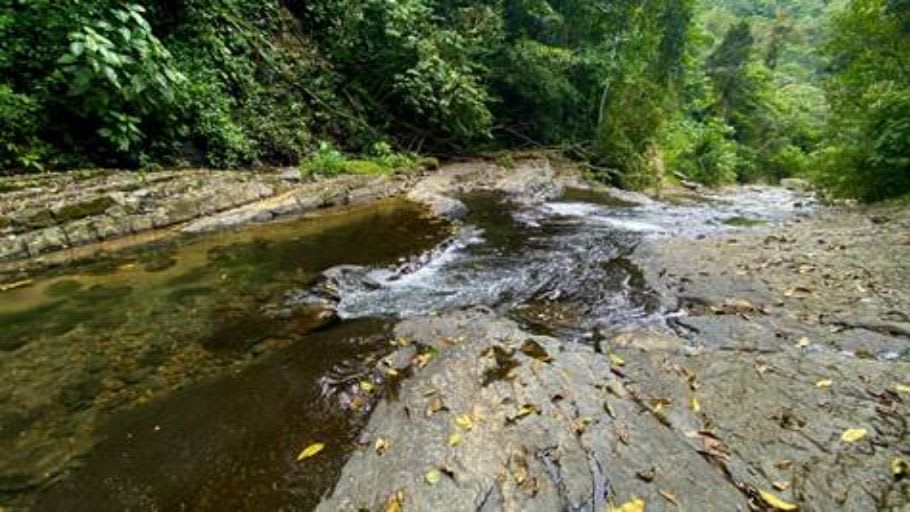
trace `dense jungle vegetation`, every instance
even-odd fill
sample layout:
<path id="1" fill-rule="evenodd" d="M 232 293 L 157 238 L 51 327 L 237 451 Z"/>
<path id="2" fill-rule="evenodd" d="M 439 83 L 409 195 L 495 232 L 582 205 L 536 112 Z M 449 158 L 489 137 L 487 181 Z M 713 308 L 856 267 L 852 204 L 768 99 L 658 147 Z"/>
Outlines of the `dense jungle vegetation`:
<path id="1" fill-rule="evenodd" d="M 604 180 L 637 189 L 678 174 L 710 185 L 796 176 L 811 178 L 839 195 L 875 200 L 910 194 L 910 0 L 493 0 L 151 0 L 142 4 L 117 0 L 0 0 L 0 169 L 15 171 L 101 166 L 126 167 L 296 165 L 316 155 L 416 152 L 448 156 L 506 149 L 555 146 L 591 164 L 592 171 Z"/>

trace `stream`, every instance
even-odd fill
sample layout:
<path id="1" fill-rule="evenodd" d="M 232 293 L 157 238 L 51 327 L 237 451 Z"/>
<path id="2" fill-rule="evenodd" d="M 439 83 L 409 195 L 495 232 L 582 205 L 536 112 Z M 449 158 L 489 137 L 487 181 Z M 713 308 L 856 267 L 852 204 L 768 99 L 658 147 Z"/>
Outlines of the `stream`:
<path id="1" fill-rule="evenodd" d="M 0 294 L 0 445 L 0 506 L 27 507 L 37 510 L 309 510 L 332 488 L 378 396 L 365 403 L 356 402 L 358 383 L 370 378 L 378 360 L 392 352 L 389 336 L 396 319 L 463 307 L 486 306 L 536 332 L 582 342 L 598 331 L 632 323 L 661 324 L 665 313 L 629 255 L 646 237 L 708 237 L 786 220 L 801 210 L 797 197 L 781 189 L 741 188 L 725 194 L 672 204 L 656 202 L 634 205 L 589 191 L 569 190 L 561 199 L 541 204 L 514 204 L 493 193 L 475 193 L 464 198 L 472 213 L 457 227 L 429 217 L 417 206 L 399 199 L 317 217 L 286 221 L 174 241 L 47 272 L 27 286 Z M 306 311 L 286 310 L 289 298 L 311 288 L 325 274 L 337 289 L 339 321 L 331 323 Z M 302 463 L 295 460 L 302 447 L 315 440 L 327 443 L 323 454 Z"/>

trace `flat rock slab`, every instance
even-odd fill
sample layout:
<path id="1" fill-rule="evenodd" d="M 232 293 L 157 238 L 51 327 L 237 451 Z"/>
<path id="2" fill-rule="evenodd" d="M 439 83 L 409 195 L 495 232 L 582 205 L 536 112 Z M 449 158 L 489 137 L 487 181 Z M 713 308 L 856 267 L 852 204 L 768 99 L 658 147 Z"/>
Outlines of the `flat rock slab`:
<path id="1" fill-rule="evenodd" d="M 901 510 L 910 504 L 910 487 L 890 475 L 889 461 L 910 449 L 907 427 L 910 407 L 893 386 L 910 372 L 910 364 L 862 360 L 831 352 L 784 346 L 769 354 L 748 351 L 696 350 L 684 339 L 665 334 L 627 332 L 604 346 L 608 354 L 596 352 L 593 348 L 528 334 L 512 322 L 476 310 L 405 321 L 395 329 L 412 360 L 411 375 L 377 407 L 362 437 L 363 447 L 350 458 L 333 493 L 320 505 L 319 510 L 382 510 L 400 503 L 404 510 L 493 511 L 607 510 L 637 498 L 644 501 L 648 510 L 743 510 L 769 508 L 761 493 L 770 493 L 805 510 Z M 866 428 L 867 436 L 853 444 L 841 441 L 842 432 L 851 428 Z"/>

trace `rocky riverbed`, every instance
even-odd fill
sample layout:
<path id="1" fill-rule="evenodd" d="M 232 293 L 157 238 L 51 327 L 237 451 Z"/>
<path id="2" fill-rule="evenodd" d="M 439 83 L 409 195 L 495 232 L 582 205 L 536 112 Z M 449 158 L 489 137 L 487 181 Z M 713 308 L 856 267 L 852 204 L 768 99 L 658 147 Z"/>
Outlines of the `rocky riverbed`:
<path id="1" fill-rule="evenodd" d="M 908 510 L 910 499 L 906 462 L 910 453 L 910 281 L 910 215 L 906 210 L 819 208 L 768 227 L 709 236 L 698 234 L 644 239 L 632 256 L 661 302 L 664 321 L 643 325 L 614 325 L 582 342 L 539 336 L 488 311 L 466 311 L 406 320 L 395 330 L 406 346 L 387 361 L 410 360 L 414 376 L 377 408 L 361 439 L 363 446 L 346 465 L 340 481 L 319 510 L 373 510 L 399 507 L 416 510 L 635 510 Z"/>
<path id="2" fill-rule="evenodd" d="M 480 161 L 451 164 L 425 176 L 353 177 L 303 183 L 287 173 L 163 173 L 147 177 L 112 173 L 7 179 L 2 207 L 4 239 L 21 250 L 4 256 L 0 315 L 10 327 L 0 333 L 0 366 L 10 378 L 0 389 L 0 444 L 9 455 L 0 466 L 0 505 L 51 511 L 78 501 L 84 510 L 230 509 L 411 510 L 831 510 L 907 510 L 910 504 L 908 421 L 910 417 L 910 211 L 822 207 L 808 194 L 761 186 L 715 191 L 666 190 L 662 200 L 587 184 L 573 165 L 528 157 L 511 169 Z M 131 245 L 140 247 L 79 265 L 71 262 Z M 83 224 L 93 233 L 84 246 L 68 233 Z M 45 247 L 35 241 L 60 230 L 63 242 Z M 168 217 L 178 203 L 192 206 L 190 214 Z M 98 231 L 105 222 L 130 224 L 120 231 Z M 322 444 L 325 450 L 302 458 L 302 448 Z M 301 220 L 271 221 L 301 213 Z"/>

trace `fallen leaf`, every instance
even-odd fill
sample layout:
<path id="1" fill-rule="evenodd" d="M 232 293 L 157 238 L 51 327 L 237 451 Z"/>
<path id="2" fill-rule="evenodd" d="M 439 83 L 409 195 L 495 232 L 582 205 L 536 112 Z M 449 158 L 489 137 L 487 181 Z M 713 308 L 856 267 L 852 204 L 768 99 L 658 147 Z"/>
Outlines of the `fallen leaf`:
<path id="1" fill-rule="evenodd" d="M 525 416 L 529 415 L 533 413 L 539 413 L 539 409 L 536 405 L 530 404 L 523 404 L 519 410 L 515 418 L 521 418 Z"/>
<path id="2" fill-rule="evenodd" d="M 789 469 L 792 465 L 792 461 L 784 459 L 779 461 L 775 463 L 775 467 L 781 470 L 785 470 Z"/>
<path id="3" fill-rule="evenodd" d="M 434 486 L 438 484 L 441 480 L 442 474 L 440 470 L 434 468 L 425 474 L 425 480 L 429 485 Z"/>
<path id="4" fill-rule="evenodd" d="M 723 442 L 711 432 L 703 429 L 696 434 L 702 439 L 703 448 L 704 452 L 722 461 L 728 460 L 730 456 L 729 451 Z"/>
<path id="5" fill-rule="evenodd" d="M 448 439 L 448 444 L 451 448 L 452 447 L 458 446 L 461 442 L 461 434 L 457 432 L 456 432 L 452 434 L 451 434 Z"/>
<path id="6" fill-rule="evenodd" d="M 438 397 L 434 397 L 429 401 L 427 411 L 427 416 L 431 416 L 436 413 L 446 408 L 445 407 L 443 401 Z"/>
<path id="7" fill-rule="evenodd" d="M 625 445 L 629 445 L 631 435 L 631 431 L 626 427 L 614 427 L 614 432 L 619 440 L 621 442 Z"/>
<path id="8" fill-rule="evenodd" d="M 616 507 L 611 504 L 610 508 L 611 512 L 645 512 L 645 503 L 643 499 L 640 498 L 636 498 L 623 504 L 618 507 Z"/>
<path id="9" fill-rule="evenodd" d="M 462 429 L 466 431 L 471 431 L 474 427 L 474 422 L 469 415 L 460 415 L 455 418 L 456 424 Z"/>
<path id="10" fill-rule="evenodd" d="M 364 408 L 365 404 L 364 399 L 359 396 L 354 396 L 350 402 L 350 407 L 352 411 L 359 412 Z"/>
<path id="11" fill-rule="evenodd" d="M 300 461 L 311 458 L 321 452 L 325 447 L 325 443 L 315 443 L 306 447 L 305 449 L 301 451 L 296 460 Z"/>
<path id="12" fill-rule="evenodd" d="M 795 287 L 785 293 L 785 296 L 789 297 L 802 298 L 806 298 L 812 296 L 813 292 L 811 289 L 803 287 Z"/>
<path id="13" fill-rule="evenodd" d="M 609 402 L 605 401 L 604 404 L 604 410 L 610 417 L 614 419 L 616 418 L 616 414 Z"/>
<path id="14" fill-rule="evenodd" d="M 650 404 L 652 407 L 653 412 L 658 413 L 662 411 L 665 407 L 669 407 L 672 403 L 670 399 L 664 398 L 656 398 L 650 400 Z"/>
<path id="15" fill-rule="evenodd" d="M 692 409 L 695 413 L 699 413 L 701 411 L 701 407 L 699 402 L 697 398 L 693 397 L 691 401 L 691 405 Z"/>
<path id="16" fill-rule="evenodd" d="M 894 458 L 891 462 L 890 467 L 892 475 L 895 479 L 902 479 L 906 477 L 910 474 L 910 467 L 906 461 L 900 458 Z"/>
<path id="17" fill-rule="evenodd" d="M 573 430 L 578 434 L 582 434 L 586 430 L 587 426 L 593 423 L 593 419 L 589 417 L 583 417 L 573 421 L 572 424 Z"/>
<path id="18" fill-rule="evenodd" d="M 386 438 L 380 437 L 376 440 L 374 447 L 377 454 L 382 455 L 388 450 L 390 446 L 390 442 Z"/>
<path id="19" fill-rule="evenodd" d="M 833 381 L 829 379 L 825 379 L 818 381 L 815 385 L 817 388 L 822 389 L 829 388 L 833 385 Z"/>
<path id="20" fill-rule="evenodd" d="M 610 358 L 611 362 L 614 366 L 618 366 L 622 367 L 626 364 L 624 360 L 619 356 L 615 354 L 610 354 Z"/>
<path id="21" fill-rule="evenodd" d="M 537 342 L 533 340 L 528 340 L 523 343 L 520 350 L 527 356 L 545 363 L 551 362 L 553 359 L 545 349 Z"/>
<path id="22" fill-rule="evenodd" d="M 785 501 L 770 493 L 763 491 L 759 491 L 761 497 L 764 502 L 774 510 L 785 511 L 795 511 L 799 508 L 794 504 Z"/>
<path id="23" fill-rule="evenodd" d="M 658 490 L 658 492 L 661 496 L 674 505 L 678 507 L 679 505 L 675 494 L 668 491 Z"/>
<path id="24" fill-rule="evenodd" d="M 427 366 L 433 357 L 431 352 L 425 352 L 414 357 L 414 362 L 419 368 L 423 368 Z"/>
<path id="25" fill-rule="evenodd" d="M 848 443 L 854 443 L 867 437 L 868 433 L 867 429 L 863 428 L 855 428 L 853 429 L 848 429 L 844 431 L 841 437 L 841 441 Z"/>
<path id="26" fill-rule="evenodd" d="M 385 373 L 389 376 L 394 377 L 399 375 L 399 371 L 393 368 L 385 368 Z"/>
<path id="27" fill-rule="evenodd" d="M 375 388 L 374 384 L 368 381 L 361 381 L 359 385 L 362 391 L 363 391 L 367 393 L 371 393 L 373 392 Z"/>
<path id="28" fill-rule="evenodd" d="M 402 490 L 398 490 L 390 496 L 386 503 L 385 512 L 401 512 L 404 501 L 404 493 Z"/>
<path id="29" fill-rule="evenodd" d="M 790 487 L 790 483 L 786 481 L 774 481 L 776 482 L 772 482 L 773 487 L 779 491 L 787 491 Z"/>
<path id="30" fill-rule="evenodd" d="M 910 385 L 898 384 L 896 384 L 894 388 L 897 393 L 908 394 L 910 394 Z"/>
<path id="31" fill-rule="evenodd" d="M 647 483 L 651 483 L 654 479 L 656 475 L 656 468 L 652 467 L 647 470 L 636 472 L 636 477 L 641 480 Z"/>
<path id="32" fill-rule="evenodd" d="M 811 345 L 811 340 L 807 337 L 801 337 L 797 342 L 796 346 L 799 348 L 803 348 L 807 347 Z"/>

